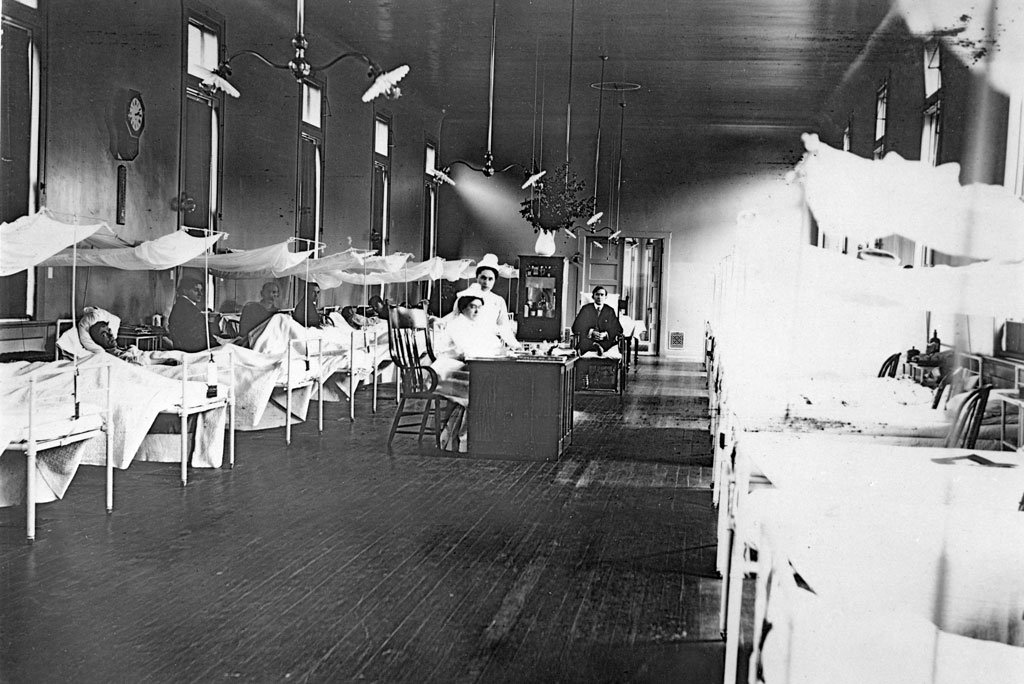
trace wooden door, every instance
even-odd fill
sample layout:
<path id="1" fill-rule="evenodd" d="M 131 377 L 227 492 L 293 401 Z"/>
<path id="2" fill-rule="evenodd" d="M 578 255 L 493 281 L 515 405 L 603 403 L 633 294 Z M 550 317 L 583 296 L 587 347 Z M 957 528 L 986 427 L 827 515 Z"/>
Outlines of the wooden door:
<path id="1" fill-rule="evenodd" d="M 605 287 L 610 295 L 617 294 L 622 291 L 621 286 L 623 245 L 622 241 L 611 242 L 605 237 L 586 237 L 586 269 L 583 281 L 581 285 L 581 293 L 589 293 L 599 285 Z M 577 294 L 577 311 L 582 303 L 580 294 Z"/>

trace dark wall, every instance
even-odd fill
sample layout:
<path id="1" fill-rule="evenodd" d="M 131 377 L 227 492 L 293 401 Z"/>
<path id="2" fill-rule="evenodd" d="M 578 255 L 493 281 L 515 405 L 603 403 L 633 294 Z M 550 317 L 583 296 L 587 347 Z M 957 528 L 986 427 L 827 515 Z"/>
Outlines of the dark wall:
<path id="1" fill-rule="evenodd" d="M 886 148 L 908 159 L 920 159 L 924 103 L 923 42 L 910 35 L 902 21 L 895 21 L 881 39 L 872 42 L 858 66 L 837 89 L 823 113 L 820 135 L 824 142 L 841 149 L 843 133 L 847 121 L 851 121 L 851 152 L 870 159 L 874 146 L 875 114 L 875 93 L 886 78 L 889 84 L 886 139 Z M 1005 140 L 1009 106 L 1008 98 L 987 86 L 982 79 L 942 46 L 942 129 L 938 163 L 958 162 L 961 166 L 960 182 L 1002 183 L 1005 160 Z"/>
<path id="2" fill-rule="evenodd" d="M 204 4 L 161 0 L 51 0 L 49 15 L 48 125 L 46 132 L 46 204 L 67 220 L 105 220 L 122 236 L 134 242 L 159 237 L 177 229 L 177 215 L 170 202 L 177 195 L 181 117 L 184 22 L 188 8 L 210 11 L 224 20 L 227 53 L 252 48 L 279 62 L 288 61 L 295 18 L 289 11 L 271 16 L 243 0 L 212 0 Z M 368 84 L 364 62 L 347 58 L 321 76 L 325 92 L 323 234 L 328 253 L 368 245 L 374 106 L 389 114 L 393 124 L 391 234 L 387 252 L 408 251 L 422 259 L 423 189 L 423 145 L 426 136 L 436 134 L 441 116 L 408 91 L 400 100 L 363 104 L 359 98 Z M 240 99 L 227 98 L 223 107 L 222 208 L 219 228 L 230 233 L 223 246 L 238 249 L 255 248 L 283 241 L 295 234 L 296 161 L 299 111 L 298 85 L 287 71 L 270 69 L 251 57 L 235 59 L 231 81 L 241 92 Z M 103 305 L 133 324 L 170 308 L 174 283 L 171 272 L 142 273 L 96 269 L 79 269 L 77 305 Z M 137 159 L 118 163 L 110 151 L 109 123 L 123 88 L 139 90 L 145 99 L 147 120 Z M 67 316 L 70 311 L 70 268 L 40 272 L 40 317 Z M 309 25 L 309 61 L 320 65 L 350 47 L 325 35 L 332 27 Z M 257 297 L 260 281 L 219 282 L 220 299 L 248 300 Z M 117 165 L 127 166 L 126 225 L 115 227 Z M 362 288 L 343 288 L 325 293 L 325 304 L 363 299 Z"/>

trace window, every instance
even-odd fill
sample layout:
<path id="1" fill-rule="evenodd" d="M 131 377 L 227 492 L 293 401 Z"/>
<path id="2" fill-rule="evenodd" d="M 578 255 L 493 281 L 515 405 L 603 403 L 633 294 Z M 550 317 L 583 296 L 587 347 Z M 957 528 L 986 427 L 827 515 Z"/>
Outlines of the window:
<path id="1" fill-rule="evenodd" d="M 921 150 L 920 159 L 929 163 L 933 166 L 939 164 L 940 156 L 942 95 L 941 53 L 937 43 L 929 43 L 924 47 L 923 69 L 924 73 L 925 101 L 923 112 Z"/>
<path id="2" fill-rule="evenodd" d="M 1007 188 L 1011 188 L 1017 196 L 1024 198 L 1024 97 L 1021 93 L 1017 92 L 1010 96 L 1008 122 L 1006 159 L 1006 164 L 1004 176 L 1004 184 Z"/>
<path id="3" fill-rule="evenodd" d="M 43 73 L 39 46 L 42 42 L 42 22 L 36 10 L 12 5 L 2 19 L 2 39 L 0 43 L 0 155 L 2 167 L 0 174 L 0 221 L 9 222 L 37 211 L 41 203 L 40 186 L 42 123 L 44 88 Z M 0 318 L 28 318 L 35 315 L 35 268 L 21 273 L 0 278 Z M 34 9 L 37 3 L 23 3 Z"/>
<path id="4" fill-rule="evenodd" d="M 876 108 L 874 146 L 874 151 L 873 158 L 880 159 L 884 156 L 885 150 L 886 125 L 888 92 L 888 82 L 886 79 L 878 89 L 876 93 Z"/>
<path id="5" fill-rule="evenodd" d="M 300 169 L 298 191 L 298 210 L 296 236 L 314 243 L 319 242 L 321 237 L 322 217 L 323 154 L 324 142 L 322 119 L 322 86 L 306 81 L 302 87 L 302 121 L 299 145 L 299 159 Z M 304 242 L 299 249 L 308 249 L 313 245 Z"/>
<path id="6" fill-rule="evenodd" d="M 937 100 L 925 108 L 923 118 L 921 153 L 921 160 L 933 165 L 939 164 L 939 154 L 941 135 L 941 100 Z"/>
<path id="7" fill-rule="evenodd" d="M 924 49 L 924 58 L 923 62 L 924 72 L 925 98 L 929 98 L 937 93 L 942 87 L 941 58 L 941 53 L 937 42 L 931 42 L 926 45 Z"/>
<path id="8" fill-rule="evenodd" d="M 390 120 L 378 114 L 375 118 L 373 150 L 374 148 L 373 175 L 371 190 L 372 207 L 373 213 L 369 247 L 383 255 L 389 240 L 390 176 L 391 168 L 390 149 L 392 145 L 391 126 Z"/>
<path id="9" fill-rule="evenodd" d="M 308 82 L 303 82 L 303 108 L 302 119 L 303 123 L 319 129 L 322 125 L 322 113 L 321 109 L 322 97 L 322 90 L 318 85 Z"/>
<path id="10" fill-rule="evenodd" d="M 176 205 L 179 216 L 179 225 L 200 229 L 215 230 L 219 219 L 219 207 L 222 94 L 211 94 L 199 84 L 203 73 L 195 68 L 215 69 L 220 59 L 221 29 L 214 21 L 206 17 L 190 16 L 187 21 L 187 53 L 184 122 L 181 133 L 181 168 L 179 193 Z"/>
<path id="11" fill-rule="evenodd" d="M 435 257 L 437 253 L 437 207 L 438 185 L 435 177 L 432 172 L 436 167 L 436 147 L 433 143 L 428 141 L 425 146 L 425 168 L 424 185 L 425 189 L 424 206 L 423 255 L 424 260 Z"/>

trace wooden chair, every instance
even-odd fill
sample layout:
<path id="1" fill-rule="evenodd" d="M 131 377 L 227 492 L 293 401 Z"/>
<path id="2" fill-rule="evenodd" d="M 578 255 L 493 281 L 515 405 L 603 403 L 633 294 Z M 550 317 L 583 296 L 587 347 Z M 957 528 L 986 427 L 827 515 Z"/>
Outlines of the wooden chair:
<path id="1" fill-rule="evenodd" d="M 621 358 L 597 357 L 589 356 L 580 358 L 576 365 L 576 391 L 610 391 L 620 394 L 624 393 L 627 384 L 629 363 L 628 359 L 631 352 L 631 339 L 621 335 L 617 339 L 617 347 Z M 579 354 L 579 335 L 573 335 L 573 347 Z"/>
<path id="2" fill-rule="evenodd" d="M 932 409 L 938 409 L 946 390 L 949 389 L 951 396 L 959 391 L 957 388 L 962 386 L 962 382 L 960 378 L 962 369 L 957 368 L 942 376 L 937 384 L 933 394 Z"/>
<path id="3" fill-rule="evenodd" d="M 983 419 L 989 394 L 994 385 L 988 384 L 972 390 L 962 404 L 948 435 L 944 447 L 953 448 L 974 449 Z"/>
<path id="4" fill-rule="evenodd" d="M 895 353 L 887 358 L 882 365 L 878 373 L 878 378 L 887 377 L 894 378 L 899 367 L 900 353 Z"/>
<path id="5" fill-rule="evenodd" d="M 428 328 L 428 313 L 423 309 L 394 306 L 389 308 L 387 316 L 389 349 L 392 360 L 399 372 L 400 396 L 387 441 L 387 449 L 390 454 L 393 439 L 396 434 L 417 434 L 420 442 L 425 434 L 433 436 L 436 445 L 440 450 L 440 439 L 443 426 L 441 405 L 448 400 L 436 393 L 439 377 L 430 364 L 435 358 Z M 422 403 L 422 407 L 415 408 L 407 407 L 408 402 Z M 427 425 L 433 416 L 433 425 Z"/>

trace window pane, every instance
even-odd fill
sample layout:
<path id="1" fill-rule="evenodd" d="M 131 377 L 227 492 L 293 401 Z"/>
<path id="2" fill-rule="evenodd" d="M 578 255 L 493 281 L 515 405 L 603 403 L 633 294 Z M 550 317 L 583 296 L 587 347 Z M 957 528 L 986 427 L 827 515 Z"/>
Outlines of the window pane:
<path id="1" fill-rule="evenodd" d="M 3 159 L 3 171 L 0 175 L 0 221 L 9 222 L 32 212 L 33 162 L 32 144 L 34 120 L 37 114 L 33 107 L 33 90 L 36 86 L 30 56 L 33 40 L 29 31 L 3 21 L 2 55 L 0 61 L 0 115 L 4 124 L 0 129 L 0 153 Z M 0 279 L 0 318 L 26 316 L 31 314 L 31 278 L 34 273 L 30 270 Z"/>
<path id="2" fill-rule="evenodd" d="M 317 141 L 304 135 L 301 140 L 301 164 L 299 210 L 298 237 L 313 241 L 318 240 L 319 217 L 320 179 L 320 164 L 319 147 Z M 305 249 L 311 248 L 308 243 L 303 243 L 300 248 Z"/>
<path id="3" fill-rule="evenodd" d="M 925 97 L 929 97 L 935 93 L 942 87 L 941 74 L 940 52 L 937 44 L 933 43 L 925 46 L 924 63 L 924 71 Z"/>
<path id="4" fill-rule="evenodd" d="M 875 140 L 878 141 L 885 137 L 886 129 L 887 101 L 887 85 L 883 85 L 878 91 L 876 99 L 876 121 Z"/>
<path id="5" fill-rule="evenodd" d="M 216 34 L 196 24 L 190 23 L 188 31 L 188 73 L 201 78 L 206 76 L 205 72 L 214 70 L 218 65 L 218 38 Z M 197 65 L 201 69 L 196 69 Z"/>
<path id="6" fill-rule="evenodd" d="M 428 175 L 436 168 L 436 151 L 433 145 L 428 144 L 426 147 L 426 159 L 425 170 Z"/>
<path id="7" fill-rule="evenodd" d="M 313 84 L 303 83 L 303 122 L 318 128 L 321 126 L 321 112 L 322 96 L 321 89 Z"/>
<path id="8" fill-rule="evenodd" d="M 389 155 L 390 138 L 390 130 L 388 122 L 378 119 L 375 122 L 375 128 L 374 149 L 377 154 L 385 157 Z"/>
<path id="9" fill-rule="evenodd" d="M 183 167 L 183 191 L 181 224 L 185 226 L 200 228 L 210 228 L 211 195 L 211 171 L 214 121 L 213 110 L 205 100 L 189 97 L 186 106 L 186 133 L 185 156 Z"/>

